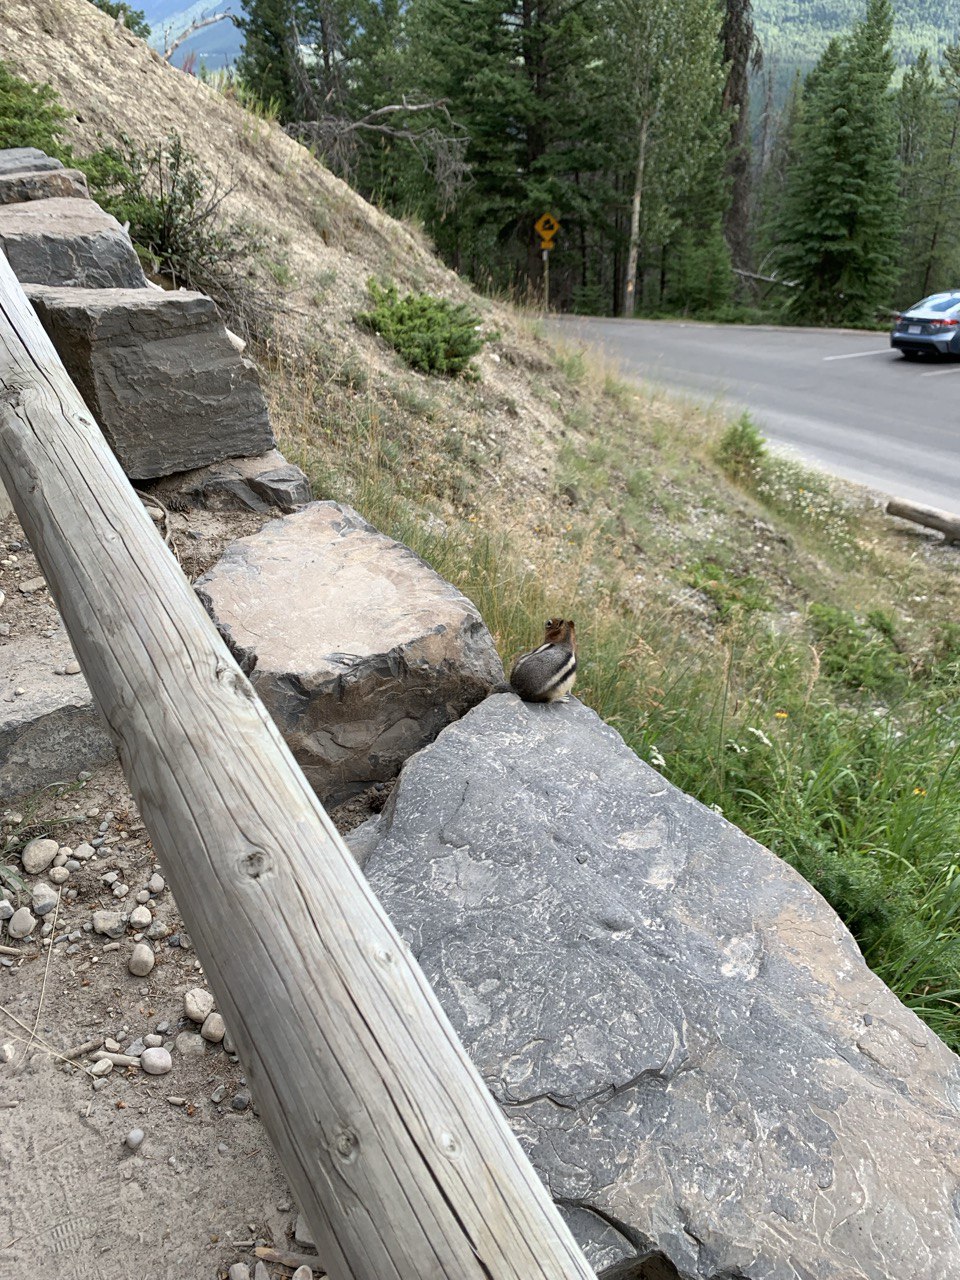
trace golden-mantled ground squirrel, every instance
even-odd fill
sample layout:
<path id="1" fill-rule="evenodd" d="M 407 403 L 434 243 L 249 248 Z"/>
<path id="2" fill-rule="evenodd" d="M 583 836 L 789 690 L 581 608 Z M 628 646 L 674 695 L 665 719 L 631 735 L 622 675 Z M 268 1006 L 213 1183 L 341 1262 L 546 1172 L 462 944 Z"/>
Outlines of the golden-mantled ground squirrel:
<path id="1" fill-rule="evenodd" d="M 510 686 L 523 700 L 531 702 L 565 701 L 575 681 L 577 667 L 575 629 L 573 620 L 549 619 L 545 625 L 544 643 L 533 651 L 517 658 L 510 673 Z"/>

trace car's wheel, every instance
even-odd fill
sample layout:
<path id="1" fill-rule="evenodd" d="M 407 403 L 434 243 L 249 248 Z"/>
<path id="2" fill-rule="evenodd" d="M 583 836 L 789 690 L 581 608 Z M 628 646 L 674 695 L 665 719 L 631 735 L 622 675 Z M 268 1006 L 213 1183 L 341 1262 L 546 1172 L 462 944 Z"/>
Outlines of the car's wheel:
<path id="1" fill-rule="evenodd" d="M 902 355 L 905 360 L 914 361 L 921 359 L 921 354 L 919 351 L 907 349 L 902 349 Z"/>

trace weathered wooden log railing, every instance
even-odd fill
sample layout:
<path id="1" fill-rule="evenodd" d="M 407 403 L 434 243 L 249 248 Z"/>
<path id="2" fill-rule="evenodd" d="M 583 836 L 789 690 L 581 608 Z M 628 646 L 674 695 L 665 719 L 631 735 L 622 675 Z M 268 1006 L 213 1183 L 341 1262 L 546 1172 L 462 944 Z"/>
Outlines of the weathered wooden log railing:
<path id="1" fill-rule="evenodd" d="M 243 1061 L 263 1121 L 316 1239 L 320 1260 L 332 1277 L 362 1280 L 556 1280 L 593 1274 L 436 1001 L 250 686 L 233 661 L 145 512 L 72 384 L 5 259 L 0 252 L 0 473 L 60 610 L 87 681 L 113 736 L 123 768 L 200 959 Z"/>
<path id="2" fill-rule="evenodd" d="M 943 532 L 948 543 L 960 543 L 960 516 L 935 508 L 899 499 L 890 499 L 886 506 L 887 513 Z"/>

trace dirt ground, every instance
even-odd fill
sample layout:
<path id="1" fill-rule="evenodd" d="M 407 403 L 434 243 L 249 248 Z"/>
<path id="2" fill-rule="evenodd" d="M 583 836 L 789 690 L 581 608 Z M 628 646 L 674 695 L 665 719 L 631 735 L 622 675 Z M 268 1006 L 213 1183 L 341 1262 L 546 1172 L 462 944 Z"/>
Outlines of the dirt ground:
<path id="1" fill-rule="evenodd" d="M 237 1056 L 198 1037 L 199 1026 L 185 1014 L 185 992 L 204 985 L 203 974 L 169 890 L 150 878 L 162 873 L 118 765 L 84 772 L 0 807 L 0 892 L 14 907 L 29 903 L 39 881 L 56 891 L 57 902 L 24 941 L 0 935 L 0 1147 L 6 1171 L 0 1214 L 0 1279 L 46 1274 L 61 1280 L 176 1280 L 224 1277 L 230 1264 L 244 1260 L 253 1269 L 256 1248 L 300 1254 L 311 1251 L 293 1238 L 297 1209 L 260 1123 Z M 0 524 L 0 643 L 59 630 L 60 621 L 20 527 L 12 517 Z M 197 510 L 169 515 L 172 548 L 182 548 L 192 577 L 207 567 L 226 543 L 263 523 L 261 514 Z M 171 1052 L 172 1070 L 161 1076 L 118 1064 L 99 1080 L 93 1073 L 95 1049 L 124 1049 L 152 1034 Z M 61 884 L 51 883 L 51 867 L 28 875 L 19 856 L 31 839 L 53 838 L 68 876 Z M 128 922 L 116 938 L 91 929 L 95 911 L 129 912 L 137 905 L 147 908 L 152 922 L 138 929 Z M 333 817 L 345 832 L 383 804 L 384 789 L 346 804 Z M 127 969 L 131 952 L 148 927 L 157 961 L 148 976 L 136 977 Z M 292 1269 L 268 1260 L 271 1277 L 289 1276 Z M 125 1142 L 135 1129 L 144 1134 L 136 1151 Z"/>

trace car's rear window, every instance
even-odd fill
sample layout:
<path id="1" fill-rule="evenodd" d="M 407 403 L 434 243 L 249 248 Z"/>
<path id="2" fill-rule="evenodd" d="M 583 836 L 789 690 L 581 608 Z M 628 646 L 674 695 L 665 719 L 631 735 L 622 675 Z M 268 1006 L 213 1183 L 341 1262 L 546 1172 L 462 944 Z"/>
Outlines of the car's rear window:
<path id="1" fill-rule="evenodd" d="M 960 306 L 960 292 L 947 295 L 933 295 L 910 307 L 909 311 L 924 310 L 942 312 L 952 310 Z"/>

